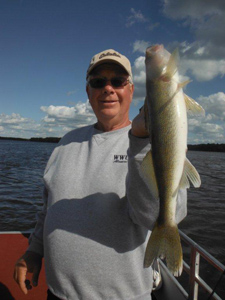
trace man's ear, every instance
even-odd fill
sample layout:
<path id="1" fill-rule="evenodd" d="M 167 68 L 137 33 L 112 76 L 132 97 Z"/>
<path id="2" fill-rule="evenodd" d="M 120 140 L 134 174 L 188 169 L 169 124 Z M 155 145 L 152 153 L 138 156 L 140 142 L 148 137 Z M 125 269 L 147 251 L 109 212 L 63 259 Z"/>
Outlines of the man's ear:
<path id="1" fill-rule="evenodd" d="M 131 94 L 131 102 L 132 102 L 134 90 L 134 84 L 132 84 L 131 86 L 130 84 Z"/>
<path id="2" fill-rule="evenodd" d="M 89 87 L 90 86 L 86 85 L 86 92 L 88 96 L 89 94 Z"/>

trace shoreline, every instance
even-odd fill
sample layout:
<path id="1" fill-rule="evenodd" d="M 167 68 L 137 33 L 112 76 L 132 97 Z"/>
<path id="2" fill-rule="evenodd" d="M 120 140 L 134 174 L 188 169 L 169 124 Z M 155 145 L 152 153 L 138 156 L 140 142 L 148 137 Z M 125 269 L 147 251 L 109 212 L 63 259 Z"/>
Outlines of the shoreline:
<path id="1" fill-rule="evenodd" d="M 189 144 L 188 146 L 188 150 L 195 151 L 200 151 L 219 152 L 225 152 L 225 144 L 222 144 L 209 143 L 205 144 Z M 39 138 L 33 137 L 29 139 L 12 137 L 4 137 L 0 136 L 0 140 L 6 140 L 23 141 L 38 142 L 53 143 L 57 143 L 59 142 L 61 138 L 59 137 L 48 137 L 44 138 L 38 137 Z"/>
<path id="2" fill-rule="evenodd" d="M 18 141 L 35 142 L 42 142 L 53 143 L 57 143 L 59 142 L 61 138 L 59 137 L 52 137 L 40 138 L 42 137 L 37 138 L 33 137 L 29 139 L 24 138 L 8 137 L 4 137 L 0 136 L 0 140 L 11 140 Z"/>

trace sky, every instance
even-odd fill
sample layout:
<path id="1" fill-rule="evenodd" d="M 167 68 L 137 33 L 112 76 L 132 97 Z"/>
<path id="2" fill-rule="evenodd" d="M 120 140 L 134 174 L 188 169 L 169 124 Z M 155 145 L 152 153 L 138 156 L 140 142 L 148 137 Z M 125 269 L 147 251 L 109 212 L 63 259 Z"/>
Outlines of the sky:
<path id="1" fill-rule="evenodd" d="M 94 123 L 96 120 L 86 94 L 86 71 L 93 55 L 107 49 L 114 49 L 127 56 L 132 66 L 135 90 L 130 112 L 131 121 L 138 112 L 145 98 L 145 51 L 147 47 L 156 44 L 163 44 L 166 49 L 171 52 L 178 47 L 180 56 L 179 67 L 180 78 L 192 80 L 185 89 L 185 93 L 202 105 L 205 110 L 205 116 L 188 117 L 188 144 L 213 143 L 225 143 L 225 37 L 224 33 L 225 23 L 225 0 L 159 0 L 99 1 L 87 0 L 0 0 L 0 136 L 25 138 L 38 137 L 61 137 L 72 129 Z"/>

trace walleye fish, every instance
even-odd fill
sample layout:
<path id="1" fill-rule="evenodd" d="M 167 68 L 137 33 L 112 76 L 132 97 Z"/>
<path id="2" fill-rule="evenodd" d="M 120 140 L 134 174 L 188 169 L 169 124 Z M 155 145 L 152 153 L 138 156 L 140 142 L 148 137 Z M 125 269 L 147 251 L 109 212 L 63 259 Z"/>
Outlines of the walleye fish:
<path id="1" fill-rule="evenodd" d="M 183 260 L 181 243 L 177 225 L 175 221 L 176 205 L 177 197 L 179 189 L 190 187 L 190 181 L 194 187 L 200 187 L 201 181 L 198 172 L 186 157 L 187 145 L 187 110 L 194 114 L 204 114 L 204 109 L 192 99 L 183 93 L 182 88 L 189 82 L 179 83 L 179 77 L 177 68 L 178 58 L 178 51 L 176 50 L 171 54 L 161 45 L 155 45 L 146 49 L 146 97 L 144 109 L 145 113 L 146 125 L 148 129 L 151 145 L 151 150 L 143 160 L 141 168 L 153 194 L 158 197 L 160 202 L 159 215 L 150 237 L 146 250 L 144 262 L 144 267 L 149 267 L 157 257 L 165 258 L 169 270 L 176 276 L 181 275 L 183 267 Z"/>

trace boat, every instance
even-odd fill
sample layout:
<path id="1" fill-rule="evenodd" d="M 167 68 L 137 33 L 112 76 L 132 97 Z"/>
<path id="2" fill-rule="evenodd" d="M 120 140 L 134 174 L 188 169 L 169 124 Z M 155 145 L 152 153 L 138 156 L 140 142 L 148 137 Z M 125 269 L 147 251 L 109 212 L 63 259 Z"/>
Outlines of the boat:
<path id="1" fill-rule="evenodd" d="M 188 277 L 188 286 L 183 286 L 182 282 L 179 278 L 175 278 L 170 272 L 162 260 L 159 261 L 161 280 L 162 283 L 158 289 L 156 288 L 153 293 L 152 298 L 156 300 L 214 300 L 225 300 L 225 287 L 224 290 L 224 295 L 218 295 L 216 292 L 217 285 L 212 287 L 200 277 L 200 256 L 211 265 L 213 269 L 220 274 L 218 285 L 225 277 L 225 266 L 181 231 L 180 234 L 184 251 L 189 250 L 189 262 L 185 261 L 186 254 L 184 257 L 184 272 Z M 31 232 L 14 232 L 0 232 L 0 255 L 1 259 L 0 270 L 0 299 L 5 300 L 39 300 L 47 298 L 47 285 L 45 279 L 44 263 L 40 274 L 38 286 L 32 288 L 26 296 L 20 290 L 13 278 L 14 265 L 16 261 L 26 250 L 28 243 L 28 239 Z M 199 295 L 199 287 L 205 291 L 206 298 L 202 298 Z"/>

